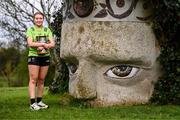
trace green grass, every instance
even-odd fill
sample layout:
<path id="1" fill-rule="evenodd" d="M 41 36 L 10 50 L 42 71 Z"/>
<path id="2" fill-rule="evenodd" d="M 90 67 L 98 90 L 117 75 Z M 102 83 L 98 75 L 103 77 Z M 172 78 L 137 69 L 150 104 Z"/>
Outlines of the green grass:
<path id="1" fill-rule="evenodd" d="M 7 81 L 1 76 L 0 77 L 0 87 L 7 87 L 8 85 Z"/>
<path id="2" fill-rule="evenodd" d="M 117 120 L 121 119 L 128 120 L 153 120 L 157 119 L 158 120 L 162 119 L 169 120 L 179 120 L 180 118 L 180 106 L 167 105 L 163 106 L 147 105 L 125 106 L 118 106 L 101 108 L 96 107 L 94 108 L 86 107 L 80 104 L 76 104 L 64 105 L 61 103 L 64 101 L 62 95 L 52 95 L 48 93 L 48 89 L 46 87 L 44 98 L 43 97 L 44 101 L 51 107 L 49 109 L 38 111 L 33 111 L 29 110 L 29 101 L 26 87 L 22 88 L 23 87 L 19 88 L 0 88 L 0 120 L 12 120 L 10 119 L 17 120 Z"/>

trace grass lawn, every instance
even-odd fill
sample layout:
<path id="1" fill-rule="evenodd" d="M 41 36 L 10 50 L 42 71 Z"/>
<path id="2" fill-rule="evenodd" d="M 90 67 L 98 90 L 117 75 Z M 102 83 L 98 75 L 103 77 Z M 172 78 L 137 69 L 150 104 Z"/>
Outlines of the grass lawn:
<path id="1" fill-rule="evenodd" d="M 31 111 L 29 108 L 29 103 L 27 91 L 27 87 L 21 88 L 0 88 L 0 120 L 12 120 L 10 119 L 17 120 L 118 120 L 122 119 L 127 120 L 163 120 L 180 120 L 180 106 L 165 105 L 163 106 L 147 105 L 125 106 L 119 106 L 100 108 L 94 108 L 86 107 L 80 104 L 73 105 L 65 105 L 61 104 L 63 100 L 61 99 L 63 95 L 52 95 L 48 93 L 48 89 L 46 87 L 44 98 L 43 97 L 44 101 L 51 107 L 49 109 L 37 111 Z"/>

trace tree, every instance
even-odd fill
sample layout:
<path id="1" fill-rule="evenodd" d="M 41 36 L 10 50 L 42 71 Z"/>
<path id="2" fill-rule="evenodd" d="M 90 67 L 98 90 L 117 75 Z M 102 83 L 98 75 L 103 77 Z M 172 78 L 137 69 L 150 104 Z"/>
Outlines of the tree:
<path id="1" fill-rule="evenodd" d="M 50 29 L 52 28 L 50 23 L 52 20 L 52 12 L 54 12 L 57 8 L 61 6 L 61 0 L 40 0 L 38 1 L 34 0 L 34 2 L 31 1 L 33 0 L 0 0 L 1 17 L 0 18 L 0 26 L 4 31 L 3 37 L 6 37 L 14 42 L 18 45 L 21 46 L 21 45 L 26 46 L 26 39 L 25 32 L 27 29 L 27 27 L 33 24 L 33 14 L 37 11 L 41 11 L 45 16 L 46 21 L 50 28 Z"/>
<path id="2" fill-rule="evenodd" d="M 15 68 L 15 65 L 16 67 L 19 61 L 20 55 L 20 54 L 18 50 L 12 47 L 10 48 L 0 48 L 0 76 L 1 74 L 6 81 L 7 79 L 8 85 L 9 87 L 11 84 L 11 82 L 10 75 Z"/>
<path id="3" fill-rule="evenodd" d="M 164 1 L 158 0 L 152 0 L 154 7 L 154 13 L 153 28 L 157 37 L 158 38 L 161 49 L 161 53 L 159 59 L 160 62 L 162 66 L 163 74 L 160 78 L 156 84 L 152 99 L 151 100 L 152 102 L 160 104 L 180 104 L 180 48 L 179 36 L 180 32 L 180 1 L 178 0 L 162 0 Z"/>
<path id="4" fill-rule="evenodd" d="M 26 49 L 26 39 L 25 32 L 29 26 L 33 24 L 33 14 L 38 11 L 42 12 L 45 16 L 45 22 L 52 31 L 56 31 L 51 29 L 53 28 L 52 27 L 50 23 L 53 21 L 53 12 L 56 12 L 61 5 L 61 0 L 17 0 L 0 0 L 0 11 L 1 9 L 0 18 L 0 27 L 3 31 L 3 37 L 8 39 L 11 40 L 11 44 L 17 48 L 21 48 L 23 45 Z M 53 51 L 50 51 L 53 53 L 52 56 L 53 59 L 52 64 L 55 66 L 59 61 L 56 56 L 60 55 L 54 55 L 57 53 Z M 60 47 L 59 46 L 55 46 L 58 47 L 56 50 Z M 59 74 L 56 74 L 56 75 L 57 76 Z M 58 73 L 59 72 L 54 72 L 57 73 Z"/>
<path id="5" fill-rule="evenodd" d="M 54 17 L 54 21 L 51 23 L 52 29 L 53 27 L 53 32 L 56 36 L 56 45 L 55 50 L 56 54 L 55 58 L 56 66 L 55 65 L 56 69 L 55 74 L 52 84 L 49 87 L 50 92 L 55 93 L 64 92 L 68 91 L 68 81 L 69 83 L 68 79 L 69 79 L 68 69 L 65 63 L 60 57 L 60 49 L 61 33 L 61 27 L 63 20 L 62 11 L 63 13 L 63 7 L 62 7 L 56 12 L 54 12 L 53 19 Z"/>

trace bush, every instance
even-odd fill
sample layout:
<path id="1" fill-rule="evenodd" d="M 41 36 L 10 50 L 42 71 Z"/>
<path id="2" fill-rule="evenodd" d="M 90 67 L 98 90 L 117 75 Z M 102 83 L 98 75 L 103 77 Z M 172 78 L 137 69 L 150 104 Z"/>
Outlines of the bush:
<path id="1" fill-rule="evenodd" d="M 178 0 L 157 0 L 152 2 L 154 6 L 154 13 L 153 28 L 156 35 L 161 48 L 161 53 L 159 59 L 161 66 L 162 64 L 163 73 L 162 77 L 160 77 L 158 82 L 157 82 L 155 86 L 155 90 L 151 99 L 151 102 L 159 104 L 180 104 L 180 48 L 179 50 L 180 45 L 178 39 L 179 41 L 180 21 L 180 1 Z"/>

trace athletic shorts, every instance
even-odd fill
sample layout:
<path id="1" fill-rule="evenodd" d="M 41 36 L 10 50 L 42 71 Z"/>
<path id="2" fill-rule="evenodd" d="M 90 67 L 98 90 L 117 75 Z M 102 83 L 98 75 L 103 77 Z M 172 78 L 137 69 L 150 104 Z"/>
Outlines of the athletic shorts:
<path id="1" fill-rule="evenodd" d="M 28 56 L 28 65 L 32 65 L 43 66 L 49 66 L 50 64 L 50 57 L 49 56 L 41 57 L 34 56 L 30 56 L 29 58 Z"/>

